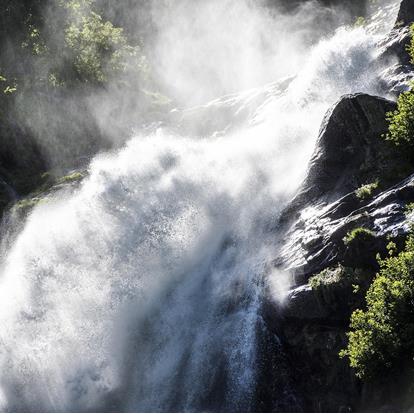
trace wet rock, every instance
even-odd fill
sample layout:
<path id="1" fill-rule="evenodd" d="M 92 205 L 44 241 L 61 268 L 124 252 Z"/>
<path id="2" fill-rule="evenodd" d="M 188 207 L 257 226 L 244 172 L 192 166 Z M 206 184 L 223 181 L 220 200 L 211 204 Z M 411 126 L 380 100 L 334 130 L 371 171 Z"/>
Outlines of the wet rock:
<path id="1" fill-rule="evenodd" d="M 282 257 L 274 264 L 283 265 L 293 271 L 298 283 L 306 282 L 311 275 L 340 262 L 347 266 L 363 268 L 374 268 L 376 253 L 385 253 L 386 238 L 390 235 L 397 238 L 406 233 L 404 209 L 408 201 L 414 198 L 411 178 L 402 180 L 414 172 L 414 165 L 410 155 L 399 151 L 381 136 L 387 131 L 386 113 L 395 108 L 395 103 L 384 99 L 363 94 L 344 96 L 327 114 L 323 123 L 315 152 L 311 159 L 308 175 L 297 195 L 281 216 L 279 225 L 286 227 L 286 234 Z M 345 246 L 344 237 L 351 231 L 359 227 L 366 228 L 375 233 L 375 237 L 366 245 Z M 357 196 L 356 190 L 361 186 L 379 180 L 380 194 L 363 198 Z"/>
<path id="2" fill-rule="evenodd" d="M 360 410 L 366 407 L 380 407 L 386 403 L 380 397 L 371 406 L 367 395 L 375 395 L 375 390 L 370 393 L 364 390 L 346 361 L 339 358 L 338 352 L 346 346 L 347 340 L 346 336 L 352 311 L 363 306 L 365 293 L 378 268 L 376 253 L 383 256 L 387 253 L 386 246 L 391 238 L 401 247 L 409 231 L 413 213 L 408 213 L 408 205 L 414 201 L 414 165 L 411 155 L 395 150 L 382 136 L 387 130 L 386 113 L 395 108 L 395 103 L 373 96 L 359 94 L 345 97 L 327 113 L 323 123 L 315 152 L 311 160 L 307 177 L 298 194 L 282 215 L 278 226 L 286 231 L 280 255 L 274 264 L 292 272 L 296 284 L 288 296 L 285 306 L 274 308 L 279 316 L 278 330 L 284 351 L 291 362 L 293 382 L 299 392 L 305 411 L 341 411 Z M 335 269 L 351 269 L 352 277 L 344 271 L 341 277 L 335 278 L 323 273 L 321 277 L 327 279 L 317 288 L 308 285 L 310 277 L 322 271 L 334 273 Z M 357 188 L 379 179 L 378 191 L 364 197 L 358 196 Z M 363 228 L 358 237 L 349 240 L 349 233 L 358 228 Z"/>
<path id="3" fill-rule="evenodd" d="M 346 338 L 344 327 L 327 324 L 321 324 L 309 323 L 302 325 L 288 324 L 283 332 L 283 341 L 288 351 L 288 355 L 294 368 L 293 373 L 293 384 L 300 392 L 303 397 L 303 408 L 305 412 L 348 412 L 357 410 L 359 403 L 359 383 L 348 366 L 346 361 L 339 358 L 339 353 L 346 343 Z"/>
<path id="4" fill-rule="evenodd" d="M 7 185 L 19 194 L 25 194 L 31 191 L 39 185 L 40 181 L 40 175 L 47 170 L 48 166 L 44 156 L 42 154 L 39 146 L 31 134 L 12 121 L 9 120 L 0 126 L 0 176 Z"/>
<path id="5" fill-rule="evenodd" d="M 414 67 L 407 49 L 411 41 L 411 32 L 410 27 L 414 20 L 414 13 L 413 9 L 414 5 L 411 0 L 402 0 L 398 15 L 394 27 L 386 37 L 379 42 L 379 48 L 383 51 L 376 61 L 387 68 L 382 75 L 380 82 L 382 84 L 384 91 L 394 93 L 396 96 L 403 91 L 407 90 L 414 76 Z"/>
<path id="6" fill-rule="evenodd" d="M 291 206 L 297 207 L 307 205 L 318 200 L 328 201 L 333 198 L 337 199 L 353 190 L 370 178 L 374 179 L 372 172 L 372 166 L 380 160 L 384 144 L 384 140 L 380 137 L 387 131 L 386 113 L 395 109 L 395 103 L 385 99 L 364 94 L 357 94 L 344 96 L 326 115 L 323 121 L 315 151 L 312 157 L 307 177 Z"/>
<path id="7" fill-rule="evenodd" d="M 304 212 L 294 223 L 287 233 L 282 259 L 294 274 L 297 282 L 302 283 L 306 282 L 310 276 L 327 267 L 341 263 L 346 266 L 375 269 L 376 262 L 375 257 L 377 253 L 384 255 L 386 252 L 385 247 L 391 237 L 400 244 L 410 229 L 409 218 L 406 213 L 408 204 L 414 201 L 414 174 L 404 181 L 374 197 L 370 202 L 362 206 L 354 204 L 354 210 L 346 211 L 352 204 L 347 199 L 354 199 L 354 194 L 350 194 L 320 209 L 309 207 L 309 216 Z M 363 243 L 349 247 L 344 242 L 344 237 L 353 230 L 360 227 L 371 230 L 375 235 L 367 245 Z M 338 217 L 338 212 L 342 210 L 346 212 L 343 217 Z"/>
<path id="8" fill-rule="evenodd" d="M 314 293 L 309 285 L 304 285 L 292 290 L 289 295 L 286 306 L 283 310 L 283 317 L 292 321 L 299 321 L 324 319 L 329 317 L 328 309 L 323 307 L 318 301 L 317 297 Z"/>
<path id="9" fill-rule="evenodd" d="M 412 24 L 414 21 L 414 2 L 411 0 L 402 0 L 399 11 L 396 23 L 397 26 L 403 25 L 406 26 Z"/>

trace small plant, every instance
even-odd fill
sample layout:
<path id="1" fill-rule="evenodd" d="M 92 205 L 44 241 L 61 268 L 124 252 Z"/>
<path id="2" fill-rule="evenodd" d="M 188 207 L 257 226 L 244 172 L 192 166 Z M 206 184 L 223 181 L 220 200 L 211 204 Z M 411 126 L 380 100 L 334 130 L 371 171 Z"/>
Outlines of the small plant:
<path id="1" fill-rule="evenodd" d="M 360 17 L 357 17 L 354 23 L 354 26 L 355 28 L 364 27 L 367 23 L 366 19 L 362 16 L 358 16 Z"/>
<path id="2" fill-rule="evenodd" d="M 405 209 L 405 215 L 407 216 L 412 214 L 414 210 L 414 204 L 413 202 L 411 203 L 406 204 Z"/>
<path id="3" fill-rule="evenodd" d="M 63 184 L 75 182 L 79 181 L 85 177 L 85 173 L 83 172 L 76 171 L 72 173 L 57 179 L 56 184 Z"/>
<path id="4" fill-rule="evenodd" d="M 309 284 L 313 290 L 316 290 L 323 286 L 333 285 L 334 284 L 339 283 L 343 276 L 345 272 L 345 268 L 341 265 L 337 266 L 339 267 L 333 268 L 328 268 L 323 270 L 319 273 L 313 276 L 309 280 Z"/>
<path id="5" fill-rule="evenodd" d="M 411 90 L 406 92 L 401 93 L 397 102 L 397 110 L 387 113 L 387 120 L 389 123 L 389 130 L 385 137 L 389 141 L 393 142 L 396 146 L 403 146 L 413 147 L 414 123 L 414 94 Z"/>
<path id="6" fill-rule="evenodd" d="M 46 197 L 42 198 L 36 197 L 32 197 L 34 198 L 25 198 L 20 200 L 15 204 L 13 208 L 20 213 L 26 214 L 36 206 L 40 204 L 46 203 L 49 201 Z"/>
<path id="7" fill-rule="evenodd" d="M 357 242 L 368 242 L 373 240 L 376 236 L 374 232 L 370 230 L 363 227 L 358 227 L 347 233 L 343 240 L 345 245 L 348 246 Z"/>
<path id="8" fill-rule="evenodd" d="M 374 182 L 369 184 L 366 184 L 358 188 L 355 192 L 357 198 L 361 200 L 365 200 L 371 197 L 375 192 L 378 188 L 379 184 L 378 180 Z"/>
<path id="9" fill-rule="evenodd" d="M 407 48 L 407 50 L 410 55 L 411 59 L 411 63 L 414 64 L 414 28 L 414 24 L 410 26 L 411 34 L 411 41 Z"/>
<path id="10" fill-rule="evenodd" d="M 354 289 L 357 285 L 359 289 L 359 284 L 362 280 L 367 279 L 367 273 L 360 269 L 355 269 L 348 267 L 346 267 L 340 264 L 335 267 L 329 268 L 323 270 L 319 273 L 311 277 L 308 282 L 312 289 L 316 291 L 324 288 L 325 287 L 343 286 L 348 285 Z"/>

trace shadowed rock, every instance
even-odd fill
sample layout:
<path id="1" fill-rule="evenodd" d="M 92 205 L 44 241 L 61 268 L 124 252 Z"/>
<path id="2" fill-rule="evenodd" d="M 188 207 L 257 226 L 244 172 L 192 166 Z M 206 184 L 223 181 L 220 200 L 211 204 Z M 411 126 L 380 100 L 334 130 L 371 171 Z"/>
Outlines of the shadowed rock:
<path id="1" fill-rule="evenodd" d="M 307 177 L 297 195 L 281 216 L 281 223 L 288 227 L 284 253 L 278 264 L 283 263 L 293 270 L 299 281 L 306 281 L 309 276 L 329 266 L 339 263 L 349 266 L 372 268 L 376 264 L 375 253 L 384 251 L 384 237 L 390 232 L 398 233 L 394 221 L 406 220 L 403 211 L 405 204 L 414 197 L 411 181 L 407 181 L 397 184 L 413 172 L 413 165 L 410 154 L 401 151 L 382 137 L 388 130 L 386 113 L 395 109 L 395 103 L 381 98 L 362 94 L 344 96 L 327 114 L 323 122 L 316 148 L 311 160 Z M 364 227 L 381 236 L 372 240 L 371 245 L 361 249 L 360 254 L 356 255 L 354 251 L 344 245 L 343 238 L 356 227 Z M 379 191 L 388 190 L 377 196 L 358 197 L 356 191 L 360 186 L 379 181 Z"/>
<path id="2" fill-rule="evenodd" d="M 396 24 L 397 26 L 404 25 L 409 25 L 413 23 L 414 21 L 414 2 L 411 0 L 403 0 L 401 3 L 398 15 Z"/>
<path id="3" fill-rule="evenodd" d="M 321 128 L 315 151 L 311 159 L 307 176 L 291 206 L 296 209 L 317 201 L 329 201 L 333 199 L 337 199 L 355 189 L 372 176 L 372 166 L 381 161 L 384 143 L 382 136 L 387 132 L 388 126 L 386 119 L 386 113 L 395 109 L 397 104 L 385 99 L 364 94 L 345 95 L 325 116 Z"/>
<path id="4" fill-rule="evenodd" d="M 378 252 L 383 258 L 387 252 L 386 247 L 390 237 L 400 248 L 410 228 L 411 215 L 407 214 L 407 205 L 414 201 L 414 165 L 410 154 L 396 148 L 382 137 L 388 130 L 386 113 L 395 109 L 395 103 L 378 97 L 361 94 L 344 96 L 326 115 L 321 128 L 316 148 L 309 165 L 308 175 L 295 198 L 282 215 L 279 224 L 286 231 L 280 257 L 275 261 L 275 265 L 290 270 L 296 282 L 283 306 L 273 305 L 279 319 L 277 329 L 283 348 L 292 364 L 292 381 L 306 411 L 359 411 L 369 407 L 381 407 L 385 400 L 380 398 L 373 403 L 363 396 L 361 385 L 355 377 L 346 360 L 340 360 L 337 353 L 346 346 L 350 315 L 354 309 L 363 306 L 365 292 L 379 267 L 376 258 Z M 338 279 L 331 283 L 322 282 L 318 288 L 312 288 L 307 284 L 309 277 L 324 271 L 316 280 L 337 275 Z M 380 186 L 372 194 L 362 197 L 355 191 L 361 186 L 378 180 Z M 356 228 L 363 228 L 362 236 L 346 243 L 345 238 Z M 353 283 L 360 285 L 361 290 L 356 296 Z"/>

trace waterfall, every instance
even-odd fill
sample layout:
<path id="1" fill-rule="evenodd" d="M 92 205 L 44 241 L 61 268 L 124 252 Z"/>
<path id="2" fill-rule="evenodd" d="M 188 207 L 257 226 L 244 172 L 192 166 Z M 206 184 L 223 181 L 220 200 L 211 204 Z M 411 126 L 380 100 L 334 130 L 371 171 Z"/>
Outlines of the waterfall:
<path id="1" fill-rule="evenodd" d="M 390 26 L 392 16 L 376 30 L 342 27 L 310 48 L 295 76 L 218 100 L 188 111 L 189 123 L 209 122 L 208 133 L 194 135 L 180 123 L 161 126 L 148 133 L 133 135 L 121 150 L 98 155 L 89 165 L 88 174 L 79 187 L 70 193 L 61 190 L 33 209 L 10 244 L 2 248 L 0 278 L 0 410 L 37 411 L 252 411 L 257 403 L 257 390 L 260 386 L 261 336 L 265 328 L 260 310 L 269 292 L 282 302 L 289 285 L 289 275 L 272 269 L 270 263 L 277 255 L 277 232 L 269 230 L 305 175 L 307 162 L 314 148 L 320 124 L 327 109 L 343 94 L 357 92 L 380 94 L 378 77 L 383 69 L 374 64 L 378 51 L 375 46 Z M 281 376 L 275 398 L 283 409 L 295 403 L 295 391 L 283 376 L 282 359 L 272 369 Z M 275 336 L 275 353 L 280 347 Z"/>

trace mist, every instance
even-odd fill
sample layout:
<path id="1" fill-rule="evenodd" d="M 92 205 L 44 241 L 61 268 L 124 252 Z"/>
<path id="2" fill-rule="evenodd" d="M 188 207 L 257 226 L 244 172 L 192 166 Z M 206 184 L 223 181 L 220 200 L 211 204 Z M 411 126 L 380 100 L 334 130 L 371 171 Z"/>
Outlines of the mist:
<path id="1" fill-rule="evenodd" d="M 258 0 L 192 1 L 185 0 L 152 2 L 144 1 L 112 2 L 98 1 L 95 6 L 85 1 L 76 18 L 78 22 L 94 10 L 123 26 L 126 38 L 139 47 L 144 60 L 138 64 L 146 66 L 145 72 L 125 71 L 119 74 L 114 73 L 103 85 L 96 86 L 90 83 L 72 88 L 51 87 L 47 78 L 56 73 L 66 73 L 74 56 L 65 49 L 58 31 L 64 31 L 67 10 L 52 0 L 43 4 L 43 21 L 52 23 L 42 23 L 38 43 L 63 52 L 46 59 L 41 55 L 25 54 L 26 65 L 22 70 L 24 93 L 15 100 L 14 118 L 30 132 L 44 157 L 47 169 L 56 171 L 57 176 L 70 166 L 85 164 L 91 156 L 103 149 L 122 146 L 135 130 L 148 129 L 153 123 L 168 122 L 170 112 L 174 107 L 185 108 L 202 104 L 220 96 L 261 86 L 283 77 L 295 75 L 306 60 L 310 49 L 317 41 L 343 24 L 351 22 L 355 19 L 344 7 L 325 6 L 315 1 L 308 1 L 288 11 L 276 2 L 270 6 Z M 13 50 L 7 47 L 3 55 L 4 60 L 12 60 Z M 40 90 L 33 88 L 33 83 L 37 78 L 46 85 Z M 125 64 L 129 67 L 137 63 L 126 60 Z"/>
<path id="2" fill-rule="evenodd" d="M 260 86 L 283 77 L 294 75 L 304 62 L 311 46 L 324 35 L 330 32 L 350 18 L 349 12 L 341 8 L 325 7 L 315 1 L 305 2 L 291 12 L 284 11 L 280 6 L 266 7 L 263 2 L 248 0 L 236 1 L 230 0 L 201 2 L 203 1 L 175 1 L 173 6 L 154 10 L 157 30 L 154 51 L 154 65 L 157 74 L 168 92 L 183 106 L 199 104 L 219 96 Z"/>

